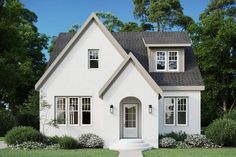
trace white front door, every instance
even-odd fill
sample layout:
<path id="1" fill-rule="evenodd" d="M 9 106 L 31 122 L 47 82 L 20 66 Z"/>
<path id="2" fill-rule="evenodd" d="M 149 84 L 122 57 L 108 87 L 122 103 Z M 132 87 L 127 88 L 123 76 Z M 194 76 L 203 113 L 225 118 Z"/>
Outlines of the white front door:
<path id="1" fill-rule="evenodd" d="M 138 119 L 138 105 L 136 104 L 124 104 L 123 107 L 123 134 L 124 138 L 137 138 L 138 136 L 138 125 L 137 127 L 138 123 L 137 121 Z"/>

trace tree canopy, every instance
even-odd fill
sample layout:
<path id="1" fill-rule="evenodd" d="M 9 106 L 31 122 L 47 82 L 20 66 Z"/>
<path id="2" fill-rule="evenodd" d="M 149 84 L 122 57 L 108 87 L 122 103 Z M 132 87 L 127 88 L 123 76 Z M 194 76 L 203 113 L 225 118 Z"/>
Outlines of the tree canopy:
<path id="1" fill-rule="evenodd" d="M 203 76 L 206 88 L 202 95 L 202 112 L 203 122 L 209 123 L 209 120 L 212 120 L 224 112 L 228 111 L 236 105 L 236 41 L 236 8 L 234 0 L 212 0 L 208 6 L 205 10 L 200 16 L 200 21 L 196 24 L 191 26 L 189 30 L 192 38 L 196 56 L 197 56 L 199 65 Z"/>
<path id="2" fill-rule="evenodd" d="M 193 22 L 192 18 L 187 16 L 183 14 L 183 9 L 179 1 L 180 0 L 133 0 L 134 6 L 135 6 L 134 10 L 134 14 L 136 18 L 140 19 L 143 22 L 148 22 L 154 25 L 155 23 L 156 27 L 156 31 L 163 31 L 170 30 L 174 28 L 181 29 L 186 29 L 190 23 L 191 24 Z"/>
<path id="3" fill-rule="evenodd" d="M 47 37 L 44 35 L 39 33 L 35 26 L 35 22 L 37 22 L 37 16 L 32 12 L 24 7 L 22 3 L 17 0 L 0 0 L 0 66 L 0 106 L 3 105 L 8 104 L 12 110 L 16 109 L 16 106 L 22 104 L 25 100 L 30 90 L 34 88 L 34 85 L 39 78 L 42 74 L 44 70 L 46 63 L 45 57 L 41 51 L 45 48 L 47 48 Z"/>

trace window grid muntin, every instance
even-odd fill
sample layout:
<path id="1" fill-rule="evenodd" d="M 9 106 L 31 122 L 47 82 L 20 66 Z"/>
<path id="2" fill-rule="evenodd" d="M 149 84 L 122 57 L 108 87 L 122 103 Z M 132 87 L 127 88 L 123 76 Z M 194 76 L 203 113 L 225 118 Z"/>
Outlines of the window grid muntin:
<path id="1" fill-rule="evenodd" d="M 156 51 L 156 71 L 178 71 L 179 57 L 179 51 Z M 164 62 L 164 67 L 165 65 L 164 69 L 159 69 L 158 67 L 158 63 L 160 63 L 161 61 L 162 65 Z M 176 68 L 172 69 L 170 67 L 170 63 L 176 63 Z M 172 54 L 176 54 L 177 55 L 172 55 Z M 161 56 L 159 55 L 162 54 Z M 164 52 L 164 56 L 163 54 Z"/>
<path id="2" fill-rule="evenodd" d="M 187 125 L 187 98 L 177 98 L 177 125 Z M 185 114 L 185 123 L 180 123 L 179 119 L 179 115 L 182 114 L 180 113 Z"/>
<path id="3" fill-rule="evenodd" d="M 89 54 L 89 68 L 94 69 L 99 68 L 99 50 L 97 49 L 90 49 L 88 50 Z M 97 63 L 97 67 L 91 67 L 92 63 L 91 65 L 92 62 L 97 62 L 96 65 Z"/>
<path id="4" fill-rule="evenodd" d="M 137 113 L 136 112 L 137 108 L 134 106 L 129 108 L 127 106 L 125 109 L 125 127 L 130 128 L 136 128 L 137 116 L 136 118 Z M 127 111 L 129 112 L 126 112 Z"/>
<path id="5" fill-rule="evenodd" d="M 156 69 L 159 71 L 161 71 L 164 70 L 162 71 L 166 70 L 166 55 L 165 51 L 157 51 L 156 56 L 157 57 L 156 62 Z M 159 68 L 159 64 L 162 64 L 160 65 L 165 67 L 163 68 Z"/>
<path id="6" fill-rule="evenodd" d="M 68 118 L 69 122 L 69 125 L 78 125 L 79 123 L 79 97 L 69 97 L 68 100 L 69 120 Z"/>
<path id="7" fill-rule="evenodd" d="M 57 97 L 56 100 L 56 110 L 57 108 L 56 113 L 56 123 L 60 125 L 66 125 L 67 121 L 67 111 L 66 98 L 64 97 Z M 60 115 L 63 114 L 62 117 L 63 115 L 63 119 L 60 119 L 62 118 L 58 116 L 62 116 Z"/>
<path id="8" fill-rule="evenodd" d="M 179 96 L 181 97 L 164 97 L 164 125 L 167 126 L 187 126 L 188 124 L 188 104 L 189 98 L 184 96 Z M 174 124 L 166 124 L 166 116 L 165 118 L 166 110 L 166 99 L 168 99 L 169 98 L 174 98 L 175 100 L 174 111 L 175 109 L 174 114 Z M 185 113 L 186 113 L 185 117 L 186 123 L 184 124 L 178 124 L 178 112 L 182 113 L 183 112 L 184 112 L 184 111 L 179 111 L 178 110 L 178 99 L 182 99 L 183 103 L 186 103 L 183 105 L 182 102 L 180 104 L 186 107 L 181 107 L 186 110 L 185 111 Z"/>
<path id="9" fill-rule="evenodd" d="M 175 99 L 173 98 L 165 98 L 165 103 L 164 108 L 165 106 L 165 110 L 164 117 L 165 115 L 164 121 L 165 125 L 175 125 Z M 169 116 L 172 116 L 173 122 L 174 123 L 166 123 L 167 121 L 167 117 L 169 113 Z M 170 104 L 168 104 L 168 106 L 167 107 L 168 100 L 170 100 Z M 172 105 L 172 109 L 170 108 Z"/>
<path id="10" fill-rule="evenodd" d="M 91 125 L 91 119 L 92 121 L 91 116 L 91 98 L 89 97 L 82 97 L 81 100 L 81 125 Z M 90 118 L 89 120 L 90 120 L 88 124 L 84 123 L 83 118 L 84 114 L 89 114 Z"/>
<path id="11" fill-rule="evenodd" d="M 62 96 L 55 96 L 55 107 L 56 105 L 55 114 L 55 119 L 57 124 L 61 126 L 67 126 L 65 125 L 76 126 L 80 125 L 84 126 L 90 126 L 92 123 L 92 115 L 91 110 L 92 110 L 91 106 L 92 102 L 92 97 L 88 96 L 89 97 L 85 96 L 87 97 L 81 96 L 74 97 Z M 69 124 L 69 116 L 70 110 L 69 112 L 70 107 L 69 105 L 70 101 L 69 103 L 69 98 L 78 98 L 78 118 L 82 119 L 81 113 L 82 109 L 82 98 L 90 98 L 90 107 L 88 107 L 88 110 L 90 110 L 90 124 L 88 125 L 83 125 L 82 122 L 83 121 L 78 121 L 78 124 L 75 125 Z M 57 116 L 59 111 L 58 108 L 59 108 L 58 106 L 58 102 L 57 100 L 59 99 L 65 99 L 65 106 L 63 107 L 65 110 L 65 123 L 63 124 L 58 123 L 58 118 Z"/>
<path id="12" fill-rule="evenodd" d="M 178 68 L 178 52 L 176 51 L 168 51 L 168 70 L 173 71 L 173 70 L 177 70 Z M 175 64 L 175 68 L 173 68 L 172 69 L 171 64 Z"/>

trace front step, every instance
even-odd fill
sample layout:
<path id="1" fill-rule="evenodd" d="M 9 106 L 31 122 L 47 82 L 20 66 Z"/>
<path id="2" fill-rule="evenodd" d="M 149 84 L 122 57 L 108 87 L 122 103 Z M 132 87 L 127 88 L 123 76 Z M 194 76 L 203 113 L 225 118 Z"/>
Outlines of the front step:
<path id="1" fill-rule="evenodd" d="M 141 139 L 122 139 L 120 140 L 115 144 L 109 147 L 109 149 L 116 150 L 142 150 L 140 151 L 148 150 L 152 149 L 152 146 L 147 143 L 146 143 Z"/>

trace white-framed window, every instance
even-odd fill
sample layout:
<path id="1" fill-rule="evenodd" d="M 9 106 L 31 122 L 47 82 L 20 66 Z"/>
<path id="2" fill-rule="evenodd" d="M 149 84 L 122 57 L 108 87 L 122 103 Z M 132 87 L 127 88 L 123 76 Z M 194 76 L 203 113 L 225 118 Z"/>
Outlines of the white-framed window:
<path id="1" fill-rule="evenodd" d="M 168 125 L 175 125 L 175 98 L 165 98 L 165 124 Z"/>
<path id="2" fill-rule="evenodd" d="M 66 98 L 64 97 L 56 97 L 56 116 L 57 124 L 65 125 L 66 123 L 67 115 L 67 111 Z"/>
<path id="3" fill-rule="evenodd" d="M 90 69 L 95 69 L 99 68 L 99 50 L 97 49 L 89 49 L 88 52 L 89 66 Z"/>
<path id="4" fill-rule="evenodd" d="M 161 71 L 166 69 L 166 52 L 158 51 L 157 54 L 157 65 L 156 66 L 157 70 Z"/>
<path id="5" fill-rule="evenodd" d="M 187 98 L 177 98 L 177 116 L 178 114 L 177 119 L 177 125 L 186 125 L 187 123 Z"/>
<path id="6" fill-rule="evenodd" d="M 69 106 L 69 125 L 78 125 L 79 123 L 79 98 L 77 97 L 70 97 L 68 98 L 69 102 L 68 100 L 69 104 L 68 104 Z"/>
<path id="7" fill-rule="evenodd" d="M 164 125 L 167 126 L 186 126 L 188 122 L 187 116 L 188 112 L 188 98 L 186 97 L 165 97 L 164 100 Z"/>
<path id="8" fill-rule="evenodd" d="M 55 108 L 56 106 L 55 115 L 55 119 L 58 125 L 62 126 L 67 125 L 72 126 L 76 126 L 83 125 L 81 126 L 87 125 L 91 125 L 91 105 L 92 97 L 82 97 L 78 96 L 78 97 L 56 96 L 55 99 Z M 81 121 L 78 120 L 81 119 Z"/>
<path id="9" fill-rule="evenodd" d="M 91 125 L 91 98 L 89 97 L 82 97 L 81 100 L 82 104 L 81 102 L 81 124 L 84 125 Z"/>
<path id="10" fill-rule="evenodd" d="M 178 51 L 156 51 L 156 71 L 178 71 Z"/>
<path id="11" fill-rule="evenodd" d="M 176 51 L 169 51 L 168 54 L 168 65 L 169 71 L 173 71 L 177 70 L 178 60 L 178 55 Z"/>

